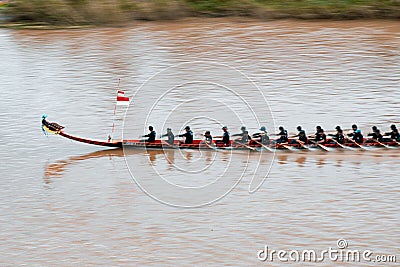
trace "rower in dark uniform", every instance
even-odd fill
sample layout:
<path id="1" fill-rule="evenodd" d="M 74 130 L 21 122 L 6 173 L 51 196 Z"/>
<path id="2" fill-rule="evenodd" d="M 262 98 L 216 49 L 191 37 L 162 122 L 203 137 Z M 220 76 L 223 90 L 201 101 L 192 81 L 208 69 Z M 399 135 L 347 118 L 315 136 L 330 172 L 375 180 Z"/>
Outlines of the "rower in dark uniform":
<path id="1" fill-rule="evenodd" d="M 318 144 L 322 144 L 326 143 L 326 133 L 325 135 L 324 131 L 321 126 L 317 126 L 316 128 L 315 139 L 314 137 L 314 142 Z"/>
<path id="2" fill-rule="evenodd" d="M 167 133 L 161 136 L 162 137 L 168 137 L 167 143 L 171 144 L 169 145 L 174 145 L 174 141 L 175 137 L 173 133 L 171 128 L 167 128 Z"/>
<path id="3" fill-rule="evenodd" d="M 256 133 L 251 137 L 256 138 L 261 138 L 257 141 L 265 145 L 268 145 L 270 143 L 270 139 L 268 135 L 268 133 L 266 129 L 267 128 L 263 126 L 258 130 L 262 131 L 260 133 Z"/>
<path id="4" fill-rule="evenodd" d="M 230 146 L 230 134 L 229 134 L 227 126 L 224 126 L 223 128 L 222 126 L 223 134 L 222 136 L 218 136 L 215 138 L 222 138 L 222 140 L 220 141 L 216 141 L 216 144 L 219 145 L 226 146 Z"/>
<path id="5" fill-rule="evenodd" d="M 243 133 L 242 137 L 236 141 L 238 141 L 238 142 L 243 144 L 247 143 L 251 140 L 251 136 L 249 134 L 247 130 L 246 129 Z"/>
<path id="6" fill-rule="evenodd" d="M 223 134 L 222 136 L 217 136 L 214 138 L 222 138 L 222 140 L 215 141 L 216 145 L 223 146 L 230 146 L 231 142 L 230 144 L 230 134 L 229 134 L 227 126 L 224 126 L 223 128 L 222 126 Z"/>
<path id="7" fill-rule="evenodd" d="M 344 137 L 343 131 L 340 126 L 336 126 L 336 128 L 335 128 L 337 132 L 336 134 L 328 134 L 328 136 L 332 136 L 332 140 L 333 139 L 337 142 L 341 144 L 344 144 L 345 140 L 345 135 Z"/>
<path id="8" fill-rule="evenodd" d="M 379 142 L 383 142 L 383 135 L 381 134 L 379 129 L 377 129 L 374 136 L 373 135 L 373 139 L 375 139 Z"/>
<path id="9" fill-rule="evenodd" d="M 246 126 L 242 126 L 241 129 L 242 132 L 238 134 L 234 134 L 230 136 L 234 137 L 238 137 L 237 136 L 243 137 L 243 135 L 245 135 L 246 130 L 247 132 Z M 240 140 L 239 138 L 238 140 Z"/>
<path id="10" fill-rule="evenodd" d="M 353 133 L 349 133 L 348 136 L 353 138 L 352 139 L 352 140 L 359 144 L 363 143 L 363 136 L 361 132 L 362 131 L 358 129 L 357 125 L 354 124 L 352 125 Z"/>
<path id="11" fill-rule="evenodd" d="M 387 132 L 383 135 L 387 136 L 391 136 L 390 137 L 391 140 L 387 140 L 387 141 L 391 141 L 394 140 L 398 142 L 400 141 L 400 134 L 397 128 L 396 129 L 396 125 L 392 124 L 394 125 L 391 125 L 391 130 L 393 131 L 389 132 Z"/>
<path id="12" fill-rule="evenodd" d="M 375 136 L 375 134 L 378 128 L 376 126 L 372 126 L 372 133 L 368 133 L 367 137 L 368 136 Z"/>
<path id="13" fill-rule="evenodd" d="M 278 143 L 287 143 L 288 141 L 288 134 L 286 130 L 285 131 L 284 127 L 280 126 L 279 128 L 280 132 L 276 135 L 278 135 L 281 137 L 277 140 L 275 141 Z"/>
<path id="14" fill-rule="evenodd" d="M 189 126 L 186 126 L 185 129 L 186 133 L 178 135 L 176 136 L 179 137 L 185 137 L 185 144 L 192 144 L 193 142 L 193 132 L 191 131 Z"/>
<path id="15" fill-rule="evenodd" d="M 383 137 L 382 134 L 381 134 L 379 129 L 375 126 L 373 126 L 372 129 L 373 132 L 372 133 L 368 133 L 367 137 L 368 136 L 372 136 L 370 137 L 374 140 L 378 140 L 376 141 L 381 142 L 383 141 Z"/>
<path id="16" fill-rule="evenodd" d="M 213 143 L 212 142 L 212 137 L 210 131 L 206 131 L 204 135 L 205 141 L 209 144 Z"/>
<path id="17" fill-rule="evenodd" d="M 227 126 L 224 126 L 222 129 L 224 133 L 223 132 L 222 142 L 223 142 L 225 146 L 229 146 L 230 144 L 230 134 L 229 134 Z"/>
<path id="18" fill-rule="evenodd" d="M 147 137 L 148 139 L 144 141 L 149 142 L 155 142 L 156 138 L 156 132 L 154 130 L 153 126 L 149 126 L 149 129 L 150 133 L 146 135 L 141 136 L 143 137 Z"/>
<path id="19" fill-rule="evenodd" d="M 308 140 L 305 130 L 303 130 L 301 126 L 298 126 L 297 128 L 298 134 L 295 136 L 298 137 L 298 140 L 306 144 L 308 143 Z"/>

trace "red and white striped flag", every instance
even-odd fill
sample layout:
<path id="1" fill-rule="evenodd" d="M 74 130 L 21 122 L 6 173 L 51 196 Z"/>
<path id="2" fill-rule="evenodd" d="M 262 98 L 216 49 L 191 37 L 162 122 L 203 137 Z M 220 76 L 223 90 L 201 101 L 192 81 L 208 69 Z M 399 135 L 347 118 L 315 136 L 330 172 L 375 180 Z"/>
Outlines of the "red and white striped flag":
<path id="1" fill-rule="evenodd" d="M 123 91 L 118 91 L 117 97 L 117 101 L 116 104 L 119 105 L 124 105 L 128 106 L 129 104 L 129 97 L 125 97 L 125 95 Z"/>

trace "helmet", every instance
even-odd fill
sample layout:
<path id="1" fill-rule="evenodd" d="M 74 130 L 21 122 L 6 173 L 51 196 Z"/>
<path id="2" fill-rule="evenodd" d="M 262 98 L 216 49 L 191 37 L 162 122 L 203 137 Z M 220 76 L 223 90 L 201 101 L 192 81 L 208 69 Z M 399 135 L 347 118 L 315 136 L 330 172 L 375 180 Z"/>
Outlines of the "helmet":
<path id="1" fill-rule="evenodd" d="M 45 113 L 42 115 L 42 119 L 48 118 L 46 117 L 49 116 Z"/>
<path id="2" fill-rule="evenodd" d="M 149 126 L 149 130 L 152 131 L 154 129 L 153 126 Z"/>
<path id="3" fill-rule="evenodd" d="M 358 128 L 356 124 L 354 124 L 353 123 L 352 128 Z"/>
<path id="4" fill-rule="evenodd" d="M 228 129 L 227 126 L 223 126 L 222 129 Z"/>
<path id="5" fill-rule="evenodd" d="M 375 126 L 373 126 L 372 129 L 373 131 L 377 131 L 379 129 Z"/>
<path id="6" fill-rule="evenodd" d="M 206 135 L 210 134 L 210 131 L 206 131 L 204 135 Z"/>
<path id="7" fill-rule="evenodd" d="M 336 129 L 337 130 L 341 130 L 341 127 L 340 126 L 336 126 L 335 130 Z"/>
<path id="8" fill-rule="evenodd" d="M 167 128 L 167 131 L 171 131 L 172 129 L 171 128 Z"/>
<path id="9" fill-rule="evenodd" d="M 301 131 L 302 129 L 301 125 L 300 127 L 299 125 L 297 128 L 298 131 Z"/>
<path id="10" fill-rule="evenodd" d="M 187 125 L 184 129 L 190 130 L 190 127 L 188 126 Z"/>
<path id="11" fill-rule="evenodd" d="M 266 127 L 262 126 L 259 130 L 264 131 L 266 131 Z"/>
<path id="12" fill-rule="evenodd" d="M 320 126 L 316 126 L 316 129 L 321 130 L 322 130 L 322 127 Z"/>
<path id="13" fill-rule="evenodd" d="M 246 126 L 242 126 L 241 129 L 242 131 L 246 130 Z"/>
<path id="14" fill-rule="evenodd" d="M 394 129 L 392 130 L 396 129 L 396 125 L 392 124 L 391 127 L 391 129 Z"/>
<path id="15" fill-rule="evenodd" d="M 280 125 L 279 130 L 284 130 L 284 128 L 285 127 L 281 126 Z"/>

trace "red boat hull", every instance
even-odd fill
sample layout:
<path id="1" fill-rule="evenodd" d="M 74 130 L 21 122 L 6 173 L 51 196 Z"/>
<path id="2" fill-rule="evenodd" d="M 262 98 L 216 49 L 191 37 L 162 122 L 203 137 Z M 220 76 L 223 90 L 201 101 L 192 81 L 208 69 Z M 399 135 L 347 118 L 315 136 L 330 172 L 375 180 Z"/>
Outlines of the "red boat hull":
<path id="1" fill-rule="evenodd" d="M 140 140 L 128 140 L 104 141 L 78 137 L 64 132 L 64 127 L 56 123 L 49 123 L 44 119 L 42 122 L 44 129 L 52 133 L 58 134 L 66 138 L 79 142 L 101 146 L 110 147 L 126 147 L 152 149 L 202 149 L 249 150 L 253 150 L 265 148 L 272 149 L 289 149 L 294 148 L 298 149 L 319 148 L 335 148 L 350 147 L 354 148 L 361 147 L 363 148 L 368 147 L 392 147 L 399 146 L 399 142 L 392 141 L 378 142 L 368 138 L 363 144 L 359 144 L 349 141 L 345 142 L 342 146 L 330 139 L 325 143 L 321 145 L 311 144 L 302 145 L 294 139 L 289 139 L 289 143 L 281 144 L 273 140 L 269 145 L 264 145 L 252 140 L 246 144 L 242 144 L 236 141 L 232 141 L 227 145 L 219 141 L 212 140 L 214 141 L 210 144 L 206 143 L 202 140 L 194 140 L 192 144 L 186 144 L 180 141 L 175 141 L 173 145 L 170 144 L 162 140 L 157 140 L 154 142 L 147 142 Z"/>

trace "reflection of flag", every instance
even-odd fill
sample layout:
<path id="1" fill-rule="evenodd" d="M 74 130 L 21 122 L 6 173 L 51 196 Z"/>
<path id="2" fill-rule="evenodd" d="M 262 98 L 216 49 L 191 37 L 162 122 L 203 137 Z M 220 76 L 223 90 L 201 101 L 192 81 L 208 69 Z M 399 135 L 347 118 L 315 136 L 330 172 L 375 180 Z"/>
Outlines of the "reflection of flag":
<path id="1" fill-rule="evenodd" d="M 117 98 L 117 105 L 129 105 L 129 97 L 125 97 L 124 92 L 122 91 L 118 91 Z"/>

